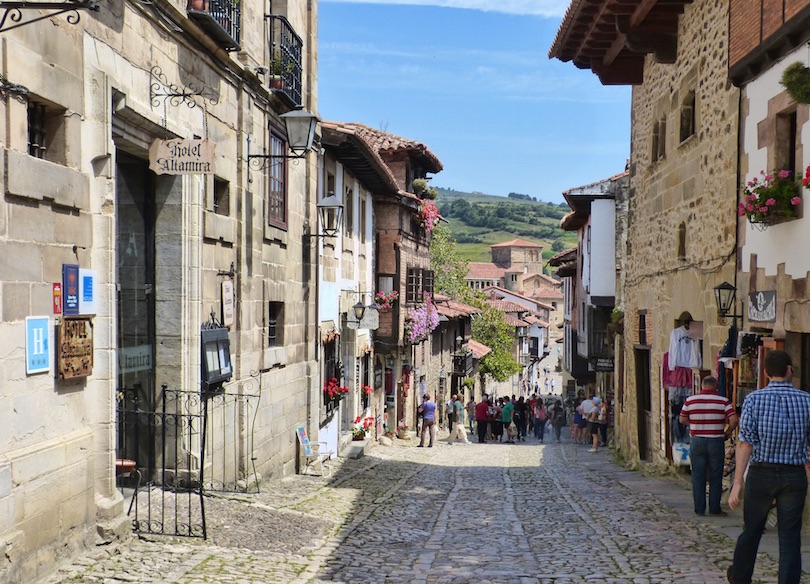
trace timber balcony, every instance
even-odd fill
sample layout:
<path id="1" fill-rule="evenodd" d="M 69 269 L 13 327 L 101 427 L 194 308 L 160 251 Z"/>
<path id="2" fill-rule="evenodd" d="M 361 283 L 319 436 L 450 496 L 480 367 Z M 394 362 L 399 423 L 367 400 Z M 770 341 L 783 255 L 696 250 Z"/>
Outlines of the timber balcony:
<path id="1" fill-rule="evenodd" d="M 241 11 L 239 2 L 234 0 L 188 0 L 187 9 L 187 16 L 193 20 L 226 51 L 236 51 L 241 48 L 239 44 L 240 36 L 240 23 Z"/>

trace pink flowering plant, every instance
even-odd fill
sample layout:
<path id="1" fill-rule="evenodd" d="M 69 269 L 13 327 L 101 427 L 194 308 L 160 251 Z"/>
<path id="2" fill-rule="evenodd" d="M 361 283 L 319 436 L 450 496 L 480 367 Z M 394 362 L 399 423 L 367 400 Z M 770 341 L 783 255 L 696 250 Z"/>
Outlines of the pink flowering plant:
<path id="1" fill-rule="evenodd" d="M 433 229 L 440 222 L 440 215 L 437 206 L 430 200 L 423 200 L 419 210 L 420 224 L 425 231 L 429 234 L 431 233 Z"/>
<path id="2" fill-rule="evenodd" d="M 415 344 L 427 339 L 429 334 L 439 325 L 439 315 L 436 307 L 429 294 L 425 294 L 425 300 L 408 310 L 405 321 L 405 338 L 408 343 Z"/>
<path id="3" fill-rule="evenodd" d="M 747 218 L 750 223 L 773 223 L 776 219 L 796 217 L 802 199 L 799 193 L 799 185 L 791 170 L 780 170 L 775 173 L 766 173 L 762 170 L 759 177 L 755 177 L 746 184 L 742 191 L 743 198 L 738 207 L 738 215 Z M 808 167 L 808 173 L 802 183 L 806 188 L 810 188 L 810 167 Z"/>
<path id="4" fill-rule="evenodd" d="M 392 309 L 394 303 L 398 298 L 398 293 L 395 289 L 389 292 L 380 291 L 375 294 L 374 301 L 375 306 L 379 311 L 386 312 Z"/>

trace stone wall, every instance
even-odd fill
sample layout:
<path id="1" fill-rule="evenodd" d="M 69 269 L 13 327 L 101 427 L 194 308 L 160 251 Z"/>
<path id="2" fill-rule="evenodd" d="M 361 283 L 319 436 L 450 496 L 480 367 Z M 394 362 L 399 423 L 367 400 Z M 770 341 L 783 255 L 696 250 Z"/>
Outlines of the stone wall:
<path id="1" fill-rule="evenodd" d="M 633 333 L 626 329 L 636 323 L 639 312 L 645 312 L 649 331 L 646 344 L 650 352 L 651 417 L 649 433 L 650 456 L 661 459 L 666 453 L 665 421 L 660 412 L 667 410 L 659 390 L 661 361 L 677 318 L 685 310 L 704 327 L 703 363 L 710 364 L 726 337 L 725 327 L 718 326 L 712 288 L 724 280 L 732 280 L 734 271 L 737 149 L 739 92 L 727 82 L 727 46 L 728 2 L 699 1 L 687 6 L 680 20 L 677 63 L 657 64 L 648 56 L 642 85 L 633 88 L 630 178 L 624 306 L 625 314 L 625 396 L 615 415 L 620 447 L 632 458 L 638 457 L 639 411 Z M 681 130 L 690 123 L 689 109 L 694 102 L 693 134 Z"/>

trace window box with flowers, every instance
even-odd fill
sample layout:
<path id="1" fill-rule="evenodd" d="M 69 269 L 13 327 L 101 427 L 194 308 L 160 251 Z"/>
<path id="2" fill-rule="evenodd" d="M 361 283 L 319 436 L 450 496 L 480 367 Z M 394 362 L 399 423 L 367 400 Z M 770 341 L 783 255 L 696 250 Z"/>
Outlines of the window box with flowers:
<path id="1" fill-rule="evenodd" d="M 391 310 L 395 302 L 398 298 L 398 291 L 393 290 L 388 292 L 382 291 L 377 292 L 374 297 L 374 306 L 381 312 L 387 312 Z"/>
<path id="2" fill-rule="evenodd" d="M 337 378 L 333 377 L 327 381 L 324 381 L 323 388 L 324 403 L 327 405 L 337 405 L 350 391 L 348 387 L 344 386 L 340 386 Z"/>
<path id="3" fill-rule="evenodd" d="M 420 226 L 424 229 L 427 234 L 431 233 L 433 229 L 437 226 L 440 220 L 440 215 L 437 206 L 430 200 L 423 200 L 420 205 L 419 210 L 419 214 Z"/>
<path id="4" fill-rule="evenodd" d="M 439 325 L 439 316 L 438 311 L 429 294 L 425 294 L 425 301 L 416 305 L 407 311 L 405 322 L 405 342 L 412 344 L 417 344 L 427 339 L 429 335 Z"/>
<path id="5" fill-rule="evenodd" d="M 799 214 L 799 207 L 802 201 L 799 184 L 791 171 L 787 170 L 780 170 L 774 173 L 766 173 L 762 170 L 759 177 L 754 177 L 742 188 L 742 200 L 738 206 L 738 215 L 745 218 L 757 229 L 761 231 L 772 225 L 797 218 Z M 805 187 L 810 188 L 810 166 L 803 182 Z"/>

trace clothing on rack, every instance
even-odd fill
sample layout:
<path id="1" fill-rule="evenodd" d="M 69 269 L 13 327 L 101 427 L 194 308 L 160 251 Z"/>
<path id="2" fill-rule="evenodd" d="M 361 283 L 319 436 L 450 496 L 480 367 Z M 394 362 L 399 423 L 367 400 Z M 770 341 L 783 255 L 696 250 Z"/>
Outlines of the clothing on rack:
<path id="1" fill-rule="evenodd" d="M 700 352 L 700 340 L 690 336 L 689 329 L 684 325 L 673 330 L 670 337 L 669 352 L 669 368 L 672 372 L 676 367 L 699 368 L 703 365 Z"/>
<path id="2" fill-rule="evenodd" d="M 683 367 L 675 367 L 674 369 L 669 366 L 669 352 L 663 354 L 662 381 L 662 385 L 666 387 L 686 387 L 691 389 L 692 383 L 692 372 L 689 368 Z"/>

